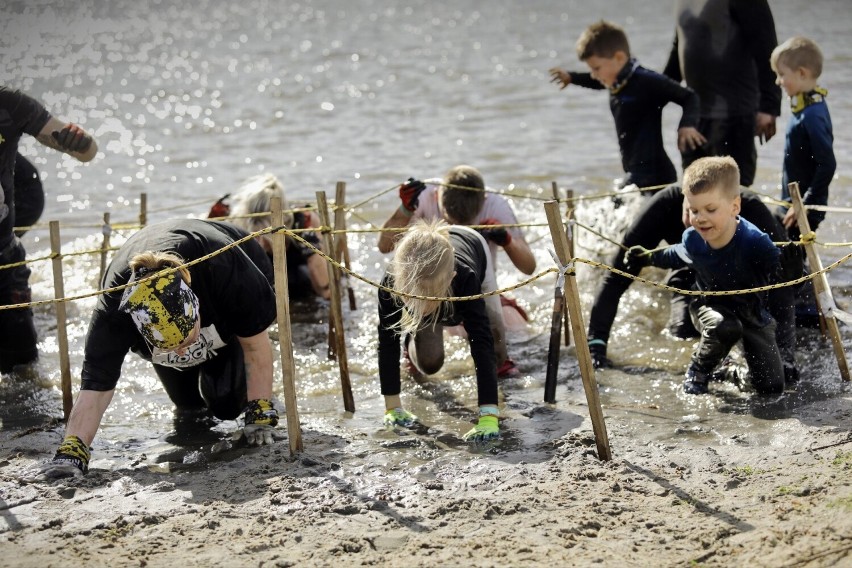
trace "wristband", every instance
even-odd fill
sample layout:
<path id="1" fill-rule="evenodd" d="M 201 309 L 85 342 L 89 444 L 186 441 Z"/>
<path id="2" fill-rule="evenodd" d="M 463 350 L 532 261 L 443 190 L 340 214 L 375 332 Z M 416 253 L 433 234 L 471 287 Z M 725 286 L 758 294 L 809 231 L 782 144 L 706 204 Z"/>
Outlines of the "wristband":
<path id="1" fill-rule="evenodd" d="M 414 212 L 412 209 L 411 211 L 406 208 L 404 204 L 401 204 L 398 208 L 400 212 L 402 212 L 405 216 L 410 218 L 413 214 Z"/>
<path id="2" fill-rule="evenodd" d="M 479 414 L 482 418 L 482 416 L 495 416 L 495 417 L 499 416 L 499 408 L 495 405 L 481 405 L 479 408 Z"/>
<path id="3" fill-rule="evenodd" d="M 73 436 L 66 436 L 56 452 L 52 461 L 55 464 L 60 463 L 72 465 L 84 473 L 88 471 L 88 465 L 91 455 L 90 450 L 79 436 L 71 435 Z"/>

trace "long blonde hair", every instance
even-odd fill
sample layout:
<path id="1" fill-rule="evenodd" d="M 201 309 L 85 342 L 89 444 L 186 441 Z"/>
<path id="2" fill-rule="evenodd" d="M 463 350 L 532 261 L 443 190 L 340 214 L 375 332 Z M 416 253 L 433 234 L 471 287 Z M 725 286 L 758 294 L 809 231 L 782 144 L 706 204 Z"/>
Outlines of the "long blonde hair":
<path id="1" fill-rule="evenodd" d="M 408 229 L 397 245 L 395 255 L 388 270 L 394 279 L 394 288 L 401 293 L 423 296 L 442 297 L 451 296 L 451 286 L 454 273 L 455 258 L 454 249 L 449 238 L 449 227 L 443 220 L 438 219 L 428 222 L 422 220 L 418 221 Z M 447 302 L 398 297 L 398 303 L 402 303 L 402 315 L 399 327 L 402 333 L 415 333 L 424 327 L 429 318 L 434 326 L 442 315 L 441 310 L 451 310 L 451 304 Z"/>
<path id="2" fill-rule="evenodd" d="M 287 209 L 283 186 L 276 176 L 272 174 L 263 174 L 247 179 L 232 198 L 232 205 L 230 215 L 236 218 L 230 219 L 232 223 L 250 233 L 256 232 L 271 226 L 272 222 L 271 215 L 246 216 L 271 211 L 271 199 L 276 196 L 280 198 L 282 209 Z M 289 212 L 284 214 L 284 224 L 288 227 L 292 227 L 293 217 Z"/>

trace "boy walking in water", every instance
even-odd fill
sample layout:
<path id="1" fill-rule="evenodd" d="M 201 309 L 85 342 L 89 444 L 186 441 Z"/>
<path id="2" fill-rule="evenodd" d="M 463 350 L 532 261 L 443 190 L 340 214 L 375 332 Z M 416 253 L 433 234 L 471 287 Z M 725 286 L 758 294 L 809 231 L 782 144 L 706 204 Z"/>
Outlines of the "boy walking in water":
<path id="1" fill-rule="evenodd" d="M 691 227 L 683 233 L 682 242 L 652 253 L 641 247 L 632 247 L 627 254 L 628 265 L 637 266 L 648 264 L 665 268 L 691 267 L 695 271 L 698 290 L 709 291 L 742 290 L 764 286 L 776 280 L 781 268 L 779 251 L 768 236 L 748 221 L 740 217 L 739 168 L 731 157 L 706 157 L 693 162 L 684 172 L 683 191 L 687 203 Z M 768 312 L 766 296 L 764 292 L 732 295 L 699 296 L 690 304 L 690 315 L 701 336 L 686 373 L 683 390 L 689 394 L 705 394 L 713 373 L 736 343 L 741 339 L 753 386 L 760 394 L 780 393 L 784 388 L 784 370 L 775 337 L 776 324 Z"/>
<path id="2" fill-rule="evenodd" d="M 609 90 L 611 110 L 614 118 L 625 177 L 622 187 L 633 184 L 641 188 L 665 185 L 677 181 L 677 173 L 664 148 L 661 128 L 662 108 L 671 101 L 684 108 L 678 131 L 678 146 L 681 151 L 697 148 L 707 141 L 696 129 L 699 117 L 699 99 L 693 91 L 660 74 L 643 67 L 631 56 L 627 36 L 621 27 L 605 21 L 601 21 L 588 27 L 577 41 L 576 48 L 579 59 L 587 64 L 592 73 L 569 72 L 559 68 L 550 68 L 551 82 L 559 83 L 563 89 L 572 83 L 587 88 Z"/>
<path id="3" fill-rule="evenodd" d="M 835 173 L 836 163 L 833 148 L 833 133 L 831 120 L 825 98 L 828 92 L 816 85 L 822 71 L 823 57 L 819 48 L 813 41 L 803 37 L 793 37 L 777 47 L 772 53 L 770 63 L 777 76 L 777 84 L 782 87 L 790 99 L 792 114 L 787 126 L 783 167 L 782 199 L 791 202 L 787 183 L 798 182 L 803 191 L 803 201 L 805 205 L 827 205 L 829 185 Z M 794 211 L 791 207 L 785 211 L 783 207 L 779 211 L 791 237 L 797 239 L 799 234 Z M 824 212 L 810 210 L 807 214 L 810 227 L 815 230 L 825 216 Z"/>

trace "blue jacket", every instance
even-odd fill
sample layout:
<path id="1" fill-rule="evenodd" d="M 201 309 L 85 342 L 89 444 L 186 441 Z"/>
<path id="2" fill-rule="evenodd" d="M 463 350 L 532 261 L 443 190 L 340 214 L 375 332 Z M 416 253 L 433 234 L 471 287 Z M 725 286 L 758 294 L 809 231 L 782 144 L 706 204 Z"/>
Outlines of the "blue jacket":
<path id="1" fill-rule="evenodd" d="M 768 236 L 749 221 L 738 216 L 738 225 L 732 241 L 720 249 L 713 249 L 704 241 L 696 230 L 691 227 L 684 232 L 681 243 L 672 245 L 651 255 L 651 264 L 665 268 L 676 268 L 689 267 L 695 271 L 697 289 L 705 291 L 719 291 L 749 289 L 777 282 L 780 269 L 780 252 Z M 762 292 L 729 296 L 704 296 L 699 299 L 709 305 L 718 305 L 730 310 L 745 323 L 760 327 L 770 323 L 771 317 L 766 309 L 767 293 Z"/>

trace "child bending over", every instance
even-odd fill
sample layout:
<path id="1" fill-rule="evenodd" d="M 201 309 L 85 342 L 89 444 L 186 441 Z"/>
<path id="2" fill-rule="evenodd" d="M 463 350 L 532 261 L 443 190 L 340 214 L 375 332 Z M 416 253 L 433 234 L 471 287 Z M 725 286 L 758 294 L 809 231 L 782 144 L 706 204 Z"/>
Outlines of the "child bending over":
<path id="1" fill-rule="evenodd" d="M 685 170 L 682 190 L 687 201 L 691 227 L 683 233 L 682 242 L 652 253 L 641 247 L 632 247 L 627 253 L 628 263 L 634 266 L 648 264 L 665 268 L 691 267 L 695 272 L 697 289 L 705 291 L 716 291 L 750 289 L 766 285 L 775 280 L 780 273 L 780 253 L 769 237 L 748 221 L 740 217 L 739 168 L 731 157 L 708 157 L 697 160 Z M 784 369 L 775 338 L 776 324 L 767 310 L 767 296 L 763 293 L 697 297 L 690 305 L 690 315 L 701 336 L 686 373 L 684 391 L 690 394 L 705 394 L 713 373 L 735 344 L 741 339 L 753 386 L 760 393 L 778 393 L 784 390 Z"/>

